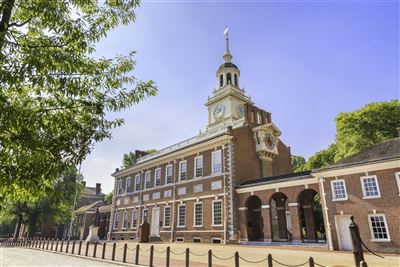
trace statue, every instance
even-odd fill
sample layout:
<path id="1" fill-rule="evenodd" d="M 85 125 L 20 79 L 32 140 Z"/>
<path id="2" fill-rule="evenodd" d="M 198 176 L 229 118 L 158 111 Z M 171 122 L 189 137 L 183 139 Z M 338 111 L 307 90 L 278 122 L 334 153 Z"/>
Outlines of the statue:
<path id="1" fill-rule="evenodd" d="M 95 243 L 99 241 L 98 232 L 100 219 L 100 215 L 98 207 L 96 207 L 95 215 L 93 219 L 93 223 L 89 228 L 89 234 L 85 240 L 91 243 Z"/>
<path id="2" fill-rule="evenodd" d="M 101 226 L 100 225 L 100 214 L 99 209 L 100 208 L 96 207 L 95 215 L 93 221 L 93 225 L 97 227 Z"/>

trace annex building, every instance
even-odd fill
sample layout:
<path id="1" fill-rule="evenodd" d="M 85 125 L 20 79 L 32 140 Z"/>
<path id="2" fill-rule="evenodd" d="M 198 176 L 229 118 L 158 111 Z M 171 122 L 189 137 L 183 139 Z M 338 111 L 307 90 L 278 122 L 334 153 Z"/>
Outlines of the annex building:
<path id="1" fill-rule="evenodd" d="M 348 226 L 350 214 L 359 223 L 364 242 L 379 251 L 400 251 L 400 218 L 399 214 L 400 200 L 400 149 L 392 151 L 390 164 L 379 164 L 380 160 L 387 160 L 384 150 L 376 160 L 356 158 L 350 163 L 339 164 L 323 170 L 292 173 L 290 148 L 280 139 L 281 132 L 272 119 L 271 113 L 256 106 L 240 85 L 240 70 L 232 61 L 228 38 L 226 34 L 226 49 L 223 57 L 224 61 L 216 73 L 218 87 L 207 100 L 208 122 L 206 130 L 191 138 L 151 154 L 140 157 L 135 165 L 127 169 L 119 170 L 112 174 L 115 180 L 115 195 L 112 206 L 108 238 L 118 240 L 137 239 L 139 226 L 145 219 L 149 222 L 151 240 L 220 243 L 263 243 L 281 242 L 287 244 L 315 243 L 324 245 L 331 249 L 348 249 L 350 237 L 342 228 Z M 396 144 L 400 148 L 400 139 L 394 139 Z"/>

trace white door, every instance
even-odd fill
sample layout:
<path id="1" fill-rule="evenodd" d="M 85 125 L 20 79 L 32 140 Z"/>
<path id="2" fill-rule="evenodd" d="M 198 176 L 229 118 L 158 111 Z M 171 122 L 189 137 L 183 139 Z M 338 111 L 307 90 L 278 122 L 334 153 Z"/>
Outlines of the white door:
<path id="1" fill-rule="evenodd" d="M 339 248 L 341 250 L 351 250 L 353 249 L 350 231 L 349 228 L 350 222 L 351 224 L 350 216 L 335 216 L 336 226 L 338 238 Z"/>
<path id="2" fill-rule="evenodd" d="M 159 207 L 155 207 L 152 209 L 151 226 L 151 236 L 154 237 L 158 237 L 159 235 L 159 211 L 160 213 Z"/>

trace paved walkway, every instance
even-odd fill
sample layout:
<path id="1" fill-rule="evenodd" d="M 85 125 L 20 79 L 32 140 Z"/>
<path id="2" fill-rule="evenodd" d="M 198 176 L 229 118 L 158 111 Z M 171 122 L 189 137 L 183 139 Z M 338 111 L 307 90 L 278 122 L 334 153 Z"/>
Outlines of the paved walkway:
<path id="1" fill-rule="evenodd" d="M 284 247 L 241 245 L 226 245 L 197 243 L 153 243 L 154 247 L 154 266 L 165 266 L 166 247 L 170 245 L 171 253 L 171 267 L 178 267 L 184 266 L 185 260 L 185 248 L 190 247 L 190 267 L 207 267 L 207 253 L 210 248 L 214 256 L 212 257 L 213 267 L 230 267 L 234 266 L 233 254 L 237 251 L 241 257 L 240 262 L 240 267 L 246 267 L 267 266 L 266 258 L 269 252 L 273 256 L 274 262 L 274 267 L 284 266 L 277 262 L 289 265 L 298 265 L 307 262 L 309 257 L 312 256 L 315 262 L 322 266 L 331 267 L 354 267 L 354 260 L 351 252 L 332 252 L 328 251 L 324 248 L 300 247 Z M 12 264 L 16 266 L 74 266 L 78 265 L 83 266 L 113 266 L 112 264 L 102 265 L 98 262 L 86 265 L 78 263 L 74 265 L 72 261 L 81 260 L 77 258 L 39 251 L 45 255 L 56 255 L 54 256 L 48 256 L 50 260 L 46 260 L 44 264 L 36 259 L 32 261 L 22 258 L 20 258 L 15 261 L 23 264 L 16 264 L 11 260 L 7 259 L 8 264 Z M 400 267 L 400 255 L 385 255 L 384 259 L 379 258 L 370 254 L 366 254 L 365 257 L 369 267 Z M 129 241 L 119 241 L 116 245 L 115 261 L 122 262 L 124 244 L 127 244 L 127 263 L 134 263 L 135 259 L 137 242 Z M 139 265 L 149 265 L 150 244 L 140 244 L 139 257 Z M 90 245 L 88 249 L 88 256 L 93 257 L 102 258 L 103 244 L 99 244 L 94 255 L 94 246 Z M 105 259 L 111 259 L 113 243 L 107 242 L 105 250 Z M 23 255 L 22 250 L 36 253 L 36 250 L 27 248 L 12 248 L 18 250 L 20 254 L 14 252 L 14 255 Z M 80 254 L 85 256 L 86 252 L 86 246 L 83 242 Z M 78 243 L 76 243 L 73 254 L 77 254 L 79 249 Z M 8 248 L 4 248 L 2 252 L 12 253 L 12 249 L 8 252 Z M 68 253 L 72 253 L 72 245 L 70 242 Z M 67 251 L 65 242 L 63 248 L 63 252 Z M 11 254 L 7 257 L 18 257 Z M 260 261 L 259 263 L 249 263 Z M 57 249 L 60 250 L 60 244 Z M 3 266 L 11 266 L 3 264 Z M 50 265 L 45 265 L 50 262 Z M 305 264 L 302 266 L 309 266 Z"/>
<path id="2" fill-rule="evenodd" d="M 0 248 L 0 267 L 23 266 L 87 266 L 117 266 L 122 267 L 118 264 L 113 264 L 94 260 L 75 257 L 67 255 L 63 255 L 50 252 L 17 247 L 10 248 Z"/>

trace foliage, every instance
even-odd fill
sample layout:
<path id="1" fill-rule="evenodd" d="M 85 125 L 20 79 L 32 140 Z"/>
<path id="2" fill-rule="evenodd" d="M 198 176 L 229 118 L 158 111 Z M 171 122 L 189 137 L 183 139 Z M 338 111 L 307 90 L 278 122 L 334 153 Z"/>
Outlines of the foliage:
<path id="1" fill-rule="evenodd" d="M 306 161 L 304 157 L 295 155 L 292 155 L 291 159 L 292 167 L 294 172 L 298 172 L 306 170 Z"/>
<path id="2" fill-rule="evenodd" d="M 102 196 L 102 200 L 106 202 L 108 204 L 112 204 L 113 194 L 113 192 L 109 192 L 109 193 Z"/>
<path id="3" fill-rule="evenodd" d="M 17 217 L 13 214 L 8 213 L 3 209 L 4 210 L 0 211 L 0 237 L 11 237 L 11 236 L 14 231 L 17 220 Z"/>
<path id="4" fill-rule="evenodd" d="M 95 44 L 107 36 L 108 32 L 121 24 L 126 25 L 135 20 L 135 10 L 139 5 L 139 0 L 103 1 L 59 0 L 38 0 L 32 1 L 2 0 L 0 6 L 0 166 L 0 205 L 10 198 L 31 201 L 37 198 L 55 185 L 56 180 L 65 170 L 82 162 L 96 143 L 111 137 L 111 130 L 124 122 L 121 118 L 110 119 L 106 117 L 106 112 L 117 112 L 129 107 L 149 96 L 155 95 L 157 91 L 152 81 L 144 82 L 136 79 L 132 73 L 135 67 L 134 52 L 130 52 L 127 56 L 118 55 L 113 58 L 95 58 Z"/>
<path id="5" fill-rule="evenodd" d="M 306 166 L 307 169 L 316 169 L 327 166 L 328 165 L 334 163 L 334 159 L 337 151 L 336 144 L 330 144 L 327 149 L 324 149 L 316 153 L 308 159 Z"/>
<path id="6" fill-rule="evenodd" d="M 393 100 L 389 102 L 379 102 L 367 104 L 362 108 L 353 112 L 341 113 L 336 117 L 336 136 L 337 152 L 335 155 L 335 161 L 367 149 L 374 145 L 379 143 L 386 139 L 394 138 L 398 136 L 397 127 L 400 127 L 400 102 L 397 100 Z"/>
<path id="7" fill-rule="evenodd" d="M 78 200 L 83 191 L 82 180 L 82 176 L 78 174 L 77 170 L 74 168 L 69 168 L 62 176 L 58 178 L 53 189 L 47 191 L 46 195 L 29 202 L 25 201 L 16 201 L 14 202 L 8 201 L 5 208 L 2 212 L 8 216 L 17 217 L 22 215 L 22 223 L 28 224 L 29 236 L 33 236 L 41 224 L 50 220 L 58 224 L 66 223 L 71 216 L 73 208 L 75 195 L 75 193 Z"/>
<path id="8" fill-rule="evenodd" d="M 123 155 L 123 159 L 122 166 L 120 166 L 124 169 L 128 168 L 136 164 L 136 159 L 137 161 L 136 154 L 134 152 L 130 152 L 128 153 Z M 150 154 L 156 152 L 156 150 L 154 149 L 148 149 L 144 151 L 145 153 Z"/>

